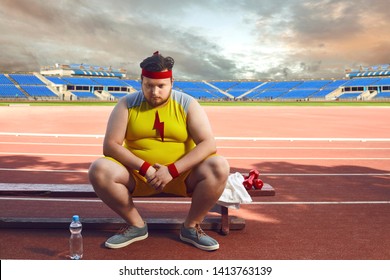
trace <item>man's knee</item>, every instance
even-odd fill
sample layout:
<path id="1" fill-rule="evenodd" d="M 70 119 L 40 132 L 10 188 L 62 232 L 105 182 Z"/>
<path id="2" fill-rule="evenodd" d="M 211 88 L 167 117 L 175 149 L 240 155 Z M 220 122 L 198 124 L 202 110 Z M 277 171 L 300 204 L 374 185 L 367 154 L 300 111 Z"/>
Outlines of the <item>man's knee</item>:
<path id="1" fill-rule="evenodd" d="M 214 156 L 210 158 L 206 161 L 206 162 L 210 171 L 216 179 L 217 180 L 222 182 L 226 181 L 228 177 L 230 172 L 230 168 L 228 163 L 226 159 L 224 157 L 220 156 Z"/>
<path id="2" fill-rule="evenodd" d="M 116 168 L 113 167 L 113 162 L 110 161 L 104 158 L 100 158 L 93 162 L 90 167 L 88 172 L 90 183 L 93 185 L 94 189 L 99 188 L 110 185 L 111 182 L 115 181 L 118 176 L 118 169 L 120 169 L 120 165 Z"/>
<path id="3" fill-rule="evenodd" d="M 101 158 L 93 162 L 90 167 L 88 172 L 89 176 L 89 180 L 95 190 L 100 189 L 109 188 L 113 183 L 117 183 L 125 185 L 126 187 L 130 187 L 134 185 L 134 181 L 130 175 L 129 171 L 123 166 L 115 162 L 105 158 Z"/>
<path id="4" fill-rule="evenodd" d="M 90 165 L 88 172 L 89 179 L 91 183 L 94 187 L 98 185 L 101 185 L 99 184 L 105 177 L 105 170 L 106 170 L 104 162 L 102 159 L 99 159 L 95 161 Z"/>

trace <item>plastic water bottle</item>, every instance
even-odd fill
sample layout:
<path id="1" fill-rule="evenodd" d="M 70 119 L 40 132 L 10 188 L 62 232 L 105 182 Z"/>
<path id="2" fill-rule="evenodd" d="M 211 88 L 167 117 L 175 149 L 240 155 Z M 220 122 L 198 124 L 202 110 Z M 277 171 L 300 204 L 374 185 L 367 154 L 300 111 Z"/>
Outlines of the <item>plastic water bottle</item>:
<path id="1" fill-rule="evenodd" d="M 82 225 L 81 223 L 78 215 L 74 215 L 72 219 L 72 221 L 69 228 L 71 233 L 69 241 L 70 251 L 70 258 L 73 260 L 78 260 L 82 258 L 83 256 L 83 238 L 81 234 L 82 229 Z"/>

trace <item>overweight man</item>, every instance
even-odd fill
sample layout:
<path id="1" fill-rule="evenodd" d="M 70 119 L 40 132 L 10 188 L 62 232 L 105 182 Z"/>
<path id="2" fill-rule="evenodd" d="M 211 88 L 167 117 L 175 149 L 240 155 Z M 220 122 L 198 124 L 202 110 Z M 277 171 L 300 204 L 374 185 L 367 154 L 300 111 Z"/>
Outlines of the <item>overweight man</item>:
<path id="1" fill-rule="evenodd" d="M 148 237 L 148 227 L 132 201 L 135 196 L 150 196 L 160 193 L 167 193 L 191 198 L 191 204 L 186 218 L 181 227 L 179 236 L 181 240 L 203 250 L 212 251 L 219 248 L 218 242 L 206 234 L 200 227 L 201 222 L 220 197 L 224 189 L 230 170 L 226 159 L 216 154 L 216 144 L 208 118 L 201 106 L 194 98 L 184 93 L 172 89 L 173 83 L 172 69 L 175 61 L 156 52 L 151 56 L 145 59 L 140 63 L 142 90 L 128 95 L 119 100 L 109 117 L 103 145 L 103 156 L 92 163 L 89 170 L 90 181 L 100 199 L 128 223 L 126 228 L 106 241 L 105 246 L 109 248 L 120 248 Z"/>

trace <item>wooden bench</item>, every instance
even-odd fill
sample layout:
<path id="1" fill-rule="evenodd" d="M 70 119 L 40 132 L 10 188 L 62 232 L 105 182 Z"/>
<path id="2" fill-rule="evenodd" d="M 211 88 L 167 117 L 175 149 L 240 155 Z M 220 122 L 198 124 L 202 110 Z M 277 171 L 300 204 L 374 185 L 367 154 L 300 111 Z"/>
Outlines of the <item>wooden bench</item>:
<path id="1" fill-rule="evenodd" d="M 86 184 L 7 184 L 0 183 L 0 195 L 3 196 L 53 197 L 92 198 L 96 196 L 91 185 Z M 210 212 L 216 212 L 220 214 L 218 217 L 206 217 L 202 225 L 203 229 L 219 230 L 222 234 L 227 235 L 231 229 L 236 230 L 245 228 L 245 220 L 240 218 L 229 215 L 229 208 L 216 204 Z M 69 218 L 34 218 L 0 217 L 0 228 L 63 228 L 69 226 Z M 125 223 L 120 217 L 116 218 L 94 218 L 82 217 L 83 226 L 86 228 L 103 229 L 117 229 Z M 155 219 L 151 218 L 145 218 L 149 228 L 154 229 L 178 229 L 184 220 L 173 218 L 159 218 Z M 248 192 L 251 197 L 268 196 L 275 196 L 275 191 L 273 187 L 265 183 L 261 190 L 250 190 Z M 152 197 L 175 197 L 166 194 Z M 142 197 L 135 197 L 134 201 Z"/>

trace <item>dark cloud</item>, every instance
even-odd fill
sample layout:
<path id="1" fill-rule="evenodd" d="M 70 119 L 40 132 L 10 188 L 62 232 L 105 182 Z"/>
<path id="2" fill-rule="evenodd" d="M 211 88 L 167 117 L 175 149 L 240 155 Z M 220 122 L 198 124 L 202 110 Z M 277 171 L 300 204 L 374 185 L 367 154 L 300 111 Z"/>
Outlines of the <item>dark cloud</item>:
<path id="1" fill-rule="evenodd" d="M 387 13 L 389 5 L 387 0 L 358 1 L 348 0 L 329 0 L 315 1 L 293 0 L 207 1 L 154 0 L 148 1 L 141 0 L 85 1 L 60 0 L 56 1 L 30 0 L 0 0 L 0 71 L 38 71 L 40 66 L 62 63 L 83 63 L 126 68 L 130 76 L 139 77 L 139 62 L 145 57 L 158 50 L 175 58 L 175 78 L 198 79 L 237 79 L 248 76 L 259 79 L 268 78 L 280 78 L 291 79 L 305 77 L 334 77 L 335 73 L 343 74 L 343 69 L 352 65 L 388 63 L 390 39 L 382 32 L 389 29 L 390 25 Z M 224 50 L 225 46 L 217 39 L 212 37 L 207 30 L 198 31 L 196 23 L 191 27 L 182 24 L 186 16 L 203 10 L 208 12 L 212 11 L 219 15 L 226 13 L 226 17 L 243 16 L 242 28 L 250 26 L 252 34 L 257 37 L 257 45 L 252 46 L 253 60 L 267 56 L 278 61 L 264 70 L 257 70 L 255 64 L 247 65 L 239 49 L 235 55 L 228 55 Z M 275 45 L 275 52 L 271 54 L 264 52 L 263 47 Z M 210 22 L 210 31 L 214 28 L 214 22 Z"/>
<path id="2" fill-rule="evenodd" d="M 390 38 L 384 34 L 390 27 L 390 21 L 388 15 L 390 4 L 387 0 L 374 0 L 370 1 L 356 0 L 294 0 L 256 1 L 244 1 L 242 7 L 253 17 L 252 21 L 256 22 L 254 31 L 257 35 L 259 44 L 282 45 L 287 49 L 283 55 L 279 66 L 261 74 L 276 77 L 282 76 L 291 78 L 306 77 L 339 77 L 343 75 L 343 69 L 358 65 L 371 65 L 389 63 L 389 50 Z"/>

